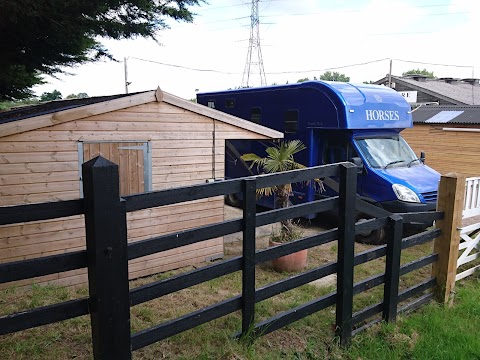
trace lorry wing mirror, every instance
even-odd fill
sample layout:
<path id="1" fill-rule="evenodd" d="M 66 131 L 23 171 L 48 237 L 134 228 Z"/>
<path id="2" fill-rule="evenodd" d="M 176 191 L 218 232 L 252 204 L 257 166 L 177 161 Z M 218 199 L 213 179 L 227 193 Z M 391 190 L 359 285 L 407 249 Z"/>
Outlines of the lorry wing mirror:
<path id="1" fill-rule="evenodd" d="M 421 151 L 420 156 L 420 161 L 423 163 L 425 163 L 425 152 L 423 151 Z"/>
<path id="2" fill-rule="evenodd" d="M 363 162 L 361 158 L 359 157 L 352 157 L 350 161 L 357 167 L 357 174 L 362 174 L 363 172 Z"/>

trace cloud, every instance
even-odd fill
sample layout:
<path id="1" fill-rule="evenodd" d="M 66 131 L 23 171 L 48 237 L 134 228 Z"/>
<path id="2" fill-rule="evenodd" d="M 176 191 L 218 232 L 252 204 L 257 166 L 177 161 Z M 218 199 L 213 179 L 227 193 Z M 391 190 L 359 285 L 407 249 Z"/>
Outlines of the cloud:
<path id="1" fill-rule="evenodd" d="M 456 0 L 449 7 L 440 4 L 424 5 L 414 1 L 386 0 L 350 0 L 323 2 L 306 0 L 301 2 L 285 1 L 259 2 L 261 20 L 260 33 L 264 66 L 267 74 L 267 83 L 295 82 L 298 78 L 319 76 L 322 69 L 386 58 L 391 58 L 432 63 L 471 64 L 480 65 L 473 40 L 479 32 L 480 1 Z M 169 22 L 171 29 L 159 33 L 160 45 L 151 40 L 142 39 L 119 41 L 102 40 L 119 61 L 128 56 L 128 70 L 131 92 L 152 89 L 159 85 L 165 90 L 186 98 L 195 97 L 195 89 L 202 91 L 222 90 L 240 85 L 247 55 L 250 19 L 250 4 L 231 0 L 198 8 L 194 24 Z M 98 95 L 120 93 L 124 91 L 124 63 L 105 62 L 80 66 L 72 71 L 78 75 L 72 77 L 60 76 L 63 81 L 51 80 L 51 84 L 36 88 L 38 92 L 51 91 L 56 87 L 64 94 L 86 92 L 90 95 Z M 379 79 L 389 71 L 389 61 L 384 61 L 337 70 L 350 76 L 354 82 Z M 393 64 L 393 72 L 397 75 L 412 68 L 423 67 L 434 70 L 438 76 L 471 77 L 471 68 L 440 67 L 400 62 L 395 60 Z M 201 72 L 140 61 L 132 57 L 202 69 L 214 69 L 220 72 Z M 292 73 L 292 71 L 313 69 L 320 71 Z"/>

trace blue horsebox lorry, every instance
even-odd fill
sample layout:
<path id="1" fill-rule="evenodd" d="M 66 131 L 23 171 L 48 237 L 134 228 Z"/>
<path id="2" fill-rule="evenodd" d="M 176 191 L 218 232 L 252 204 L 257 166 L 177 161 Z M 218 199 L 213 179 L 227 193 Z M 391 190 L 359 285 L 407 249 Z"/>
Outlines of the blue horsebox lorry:
<path id="1" fill-rule="evenodd" d="M 360 169 L 357 181 L 357 193 L 364 200 L 391 212 L 415 212 L 435 210 L 440 174 L 424 164 L 424 153 L 419 159 L 400 134 L 401 130 L 412 127 L 411 107 L 400 94 L 386 86 L 320 81 L 309 81 L 300 83 L 256 88 L 249 88 L 197 94 L 197 102 L 202 104 L 285 133 L 285 140 L 300 139 L 307 148 L 297 154 L 295 160 L 308 167 L 345 161 L 354 162 Z M 273 144 L 257 140 L 231 140 L 226 145 L 225 173 L 226 179 L 252 175 L 252 171 L 239 156 L 248 153 L 255 153 L 262 157 L 266 155 L 265 149 Z M 329 179 L 326 192 L 318 193 L 313 186 L 297 185 L 292 196 L 292 203 L 304 202 L 335 194 L 335 179 Z M 360 235 L 360 241 L 368 243 L 380 243 L 383 239 L 383 230 Z M 275 201 L 264 199 L 264 204 L 273 208 Z M 358 214 L 359 219 L 366 218 L 365 214 Z"/>

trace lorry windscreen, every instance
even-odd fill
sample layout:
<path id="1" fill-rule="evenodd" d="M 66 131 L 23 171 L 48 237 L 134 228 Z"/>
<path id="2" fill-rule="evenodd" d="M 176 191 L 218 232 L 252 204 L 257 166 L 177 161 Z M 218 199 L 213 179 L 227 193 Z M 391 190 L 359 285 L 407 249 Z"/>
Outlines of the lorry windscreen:
<path id="1" fill-rule="evenodd" d="M 394 136 L 391 136 L 356 138 L 354 140 L 359 150 L 362 154 L 364 158 L 372 168 L 402 167 L 411 166 L 417 158 L 414 152 L 402 137 L 398 135 Z"/>

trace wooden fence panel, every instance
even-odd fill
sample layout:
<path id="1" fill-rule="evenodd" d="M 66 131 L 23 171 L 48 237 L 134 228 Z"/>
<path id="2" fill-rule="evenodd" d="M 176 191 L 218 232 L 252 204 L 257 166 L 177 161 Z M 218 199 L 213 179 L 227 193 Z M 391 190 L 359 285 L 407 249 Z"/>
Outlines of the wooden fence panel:
<path id="1" fill-rule="evenodd" d="M 243 236 L 243 252 L 242 256 L 243 260 L 242 271 L 242 335 L 247 337 L 253 327 L 255 322 L 255 263 L 256 241 L 256 181 L 253 177 L 244 181 L 244 194 L 243 217 L 244 221 Z"/>
<path id="2" fill-rule="evenodd" d="M 356 197 L 357 169 L 353 164 L 348 164 L 352 166 L 341 166 L 339 197 L 339 220 L 338 257 L 337 280 L 336 328 L 336 334 L 339 336 L 341 345 L 345 346 L 349 344 L 352 334 L 353 285 L 354 263 L 355 223 L 356 209 L 354 205 Z"/>
<path id="3" fill-rule="evenodd" d="M 125 203 L 120 201 L 119 190 L 119 179 L 118 166 L 101 157 L 97 157 L 84 164 L 82 168 L 85 203 L 85 220 L 88 263 L 89 295 L 89 305 L 91 317 L 93 348 L 95 359 L 113 360 L 118 359 L 131 360 L 130 337 L 130 309 L 128 275 L 127 236 Z"/>
<path id="4" fill-rule="evenodd" d="M 395 321 L 398 311 L 409 311 L 432 299 L 432 293 L 423 294 L 436 284 L 435 279 L 430 279 L 398 293 L 399 276 L 443 259 L 440 265 L 450 264 L 451 258 L 442 253 L 429 255 L 400 267 L 401 250 L 436 239 L 446 228 L 449 235 L 454 232 L 451 224 L 402 239 L 402 224 L 413 221 L 440 220 L 443 212 L 393 215 L 378 211 L 378 218 L 355 225 L 355 215 L 358 205 L 369 208 L 356 198 L 356 168 L 353 164 L 345 163 L 279 174 L 274 174 L 128 196 L 121 200 L 119 194 L 118 166 L 102 158 L 97 158 L 83 165 L 84 191 L 85 199 L 78 203 L 65 202 L 65 212 L 80 211 L 85 212 L 87 251 L 77 253 L 75 267 L 88 265 L 90 297 L 71 304 L 64 303 L 0 317 L 0 328 L 12 332 L 90 313 L 91 317 L 94 359 L 131 359 L 131 352 L 236 311 L 242 310 L 241 332 L 236 335 L 260 336 L 285 326 L 328 307 L 336 305 L 336 333 L 342 345 L 348 345 L 352 335 L 382 319 L 364 324 L 367 319 L 382 312 L 385 321 Z M 230 220 L 143 240 L 127 245 L 126 212 L 161 206 L 235 192 L 244 191 L 244 206 L 243 219 Z M 243 231 L 243 255 L 129 290 L 128 285 L 128 260 L 179 247 L 237 231 Z M 129 307 L 235 272 L 242 271 L 242 294 L 143 330 L 131 335 Z M 316 178 L 333 174 L 340 175 L 339 196 L 332 198 L 256 214 L 256 188 Z M 274 247 L 255 251 L 255 227 L 269 223 L 336 208 L 340 211 L 339 227 Z M 338 260 L 255 289 L 255 266 L 263 262 L 306 249 L 328 243 L 338 240 Z M 254 304 L 337 272 L 337 291 L 312 300 L 255 324 L 255 305 Z M 354 254 L 354 235 L 367 229 L 374 230 L 388 225 L 390 242 L 386 245 Z M 384 301 L 352 314 L 353 296 L 385 283 Z M 386 255 L 386 271 L 354 284 L 354 267 Z M 442 189 L 448 196 L 441 201 L 445 210 L 444 222 L 455 218 L 453 208 L 464 200 L 451 196 L 454 182 L 453 193 L 457 196 L 460 181 L 455 177 L 445 180 Z M 49 208 L 47 203 L 13 210 L 32 211 L 31 219 L 45 218 L 38 210 Z M 0 268 L 13 274 L 22 269 L 23 263 L 0 264 Z M 67 258 L 61 257 L 62 263 L 45 266 L 43 260 L 34 260 L 46 271 L 53 272 L 54 265 L 62 269 Z M 398 310 L 398 304 L 414 296 L 420 297 Z M 451 248 L 440 242 L 437 249 L 452 254 Z M 64 207 L 56 205 L 52 216 L 60 216 L 58 210 Z M 437 272 L 442 280 L 444 268 L 437 265 Z M 15 221 L 6 214 L 0 214 L 6 222 Z M 8 281 L 9 277 L 2 279 L 0 270 L 0 283 Z M 62 315 L 55 309 L 68 309 Z"/>
<path id="5" fill-rule="evenodd" d="M 461 226 L 462 216 L 462 211 L 464 203 L 465 183 L 465 177 L 453 173 L 441 177 L 438 194 L 437 211 L 444 211 L 444 218 L 436 222 L 436 226 L 441 230 L 441 235 L 435 240 L 434 247 L 434 252 L 438 254 L 439 258 L 432 268 L 432 276 L 437 279 L 436 297 L 439 302 L 444 303 L 448 303 L 453 300 L 454 289 L 460 236 L 458 230 Z"/>
<path id="6" fill-rule="evenodd" d="M 392 215 L 389 219 L 389 224 L 387 228 L 386 270 L 385 273 L 384 300 L 383 319 L 388 322 L 395 322 L 396 320 L 397 312 L 400 270 L 401 247 L 403 227 L 403 219 L 398 215 Z"/>

